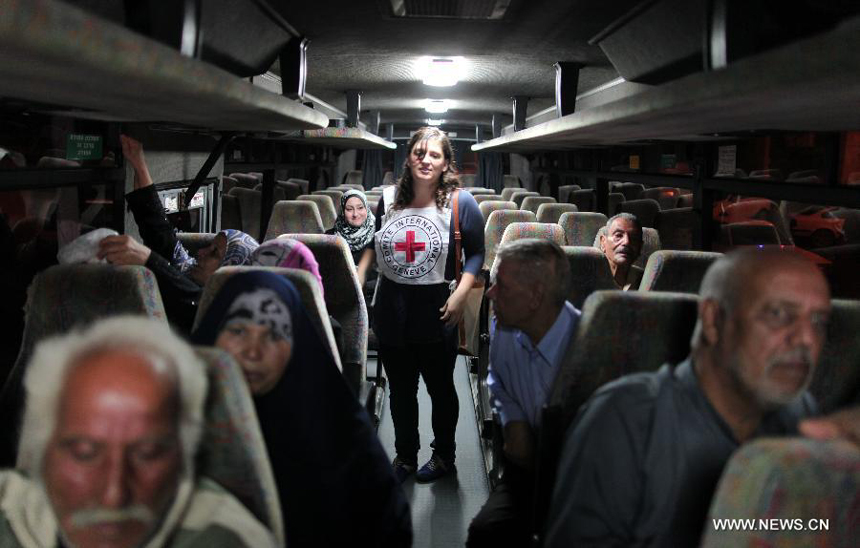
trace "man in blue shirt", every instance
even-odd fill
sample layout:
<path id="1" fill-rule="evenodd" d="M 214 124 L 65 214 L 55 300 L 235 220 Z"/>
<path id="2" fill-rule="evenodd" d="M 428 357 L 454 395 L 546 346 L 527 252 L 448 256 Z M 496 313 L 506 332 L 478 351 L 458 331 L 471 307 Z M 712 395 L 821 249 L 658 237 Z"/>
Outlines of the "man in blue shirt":
<path id="1" fill-rule="evenodd" d="M 579 320 L 580 312 L 566 299 L 570 282 L 570 270 L 567 257 L 558 245 L 548 240 L 526 239 L 509 243 L 499 249 L 494 266 L 493 283 L 486 296 L 493 300 L 496 318 L 490 346 L 490 367 L 488 381 L 494 408 L 501 420 L 504 430 L 504 454 L 507 462 L 504 476 L 470 526 L 467 543 L 468 547 L 510 545 L 519 546 L 529 542 L 529 512 L 533 487 L 533 457 L 542 408 Z"/>

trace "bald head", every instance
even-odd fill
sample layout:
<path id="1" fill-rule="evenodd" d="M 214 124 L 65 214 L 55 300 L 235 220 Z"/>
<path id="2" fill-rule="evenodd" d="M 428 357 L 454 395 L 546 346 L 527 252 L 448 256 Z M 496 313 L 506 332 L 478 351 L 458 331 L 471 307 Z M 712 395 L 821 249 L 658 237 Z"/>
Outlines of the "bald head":
<path id="1" fill-rule="evenodd" d="M 762 410 L 769 410 L 788 403 L 803 393 L 810 383 L 824 343 L 830 310 L 830 296 L 827 282 L 815 265 L 793 251 L 751 248 L 729 254 L 715 262 L 705 275 L 700 290 L 699 316 L 692 344 L 696 361 L 725 372 L 729 381 L 721 388 L 737 391 Z"/>
<path id="2" fill-rule="evenodd" d="M 733 310 L 737 305 L 758 292 L 761 286 L 771 284 L 773 277 L 785 273 L 799 273 L 811 282 L 816 289 L 825 292 L 829 300 L 829 288 L 826 280 L 814 263 L 794 251 L 777 248 L 759 248 L 751 247 L 728 253 L 713 263 L 706 273 L 701 284 L 699 293 L 700 299 L 713 299 L 718 301 L 729 310 Z"/>

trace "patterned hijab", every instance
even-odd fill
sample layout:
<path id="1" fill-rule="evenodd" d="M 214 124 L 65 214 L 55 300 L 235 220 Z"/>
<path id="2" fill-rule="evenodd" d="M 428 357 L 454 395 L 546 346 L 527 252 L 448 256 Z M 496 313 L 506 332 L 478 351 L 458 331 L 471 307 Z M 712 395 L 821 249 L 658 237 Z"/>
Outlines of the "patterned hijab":
<path id="1" fill-rule="evenodd" d="M 374 237 L 375 229 L 375 216 L 368 207 L 366 195 L 360 191 L 355 189 L 351 189 L 343 193 L 341 198 L 339 214 L 335 224 L 335 230 L 337 234 L 344 238 L 353 252 L 358 251 L 367 246 Z M 346 202 L 353 197 L 358 197 L 362 202 L 367 210 L 367 217 L 364 223 L 358 227 L 354 227 L 349 224 L 345 217 L 345 210 Z"/>
<path id="2" fill-rule="evenodd" d="M 410 546 L 412 538 L 409 507 L 366 412 L 346 383 L 331 354 L 311 322 L 294 285 L 287 280 L 270 272 L 250 271 L 231 276 L 219 290 L 192 336 L 192 343 L 213 346 L 221 330 L 237 310 L 247 314 L 263 307 L 247 303 L 277 302 L 277 313 L 253 313 L 254 321 L 279 324 L 278 329 L 287 329 L 282 311 L 288 311 L 293 343 L 292 355 L 283 375 L 271 392 L 253 398 L 282 507 L 288 546 Z M 317 527 L 320 515 L 327 515 L 328 527 Z"/>
<path id="3" fill-rule="evenodd" d="M 233 229 L 224 229 L 217 234 L 224 234 L 227 240 L 225 254 L 220 266 L 238 266 L 250 264 L 251 255 L 254 250 L 259 247 L 259 243 L 252 237 L 246 233 Z M 187 272 L 197 264 L 196 260 L 185 248 L 179 240 L 177 240 L 172 260 L 172 264 L 180 269 L 183 273 Z"/>
<path id="4" fill-rule="evenodd" d="M 319 270 L 319 266 L 312 251 L 304 244 L 297 240 L 289 238 L 278 238 L 262 243 L 250 256 L 250 265 L 258 266 L 302 269 L 311 273 L 319 283 L 321 294 L 324 294 L 323 282 Z"/>

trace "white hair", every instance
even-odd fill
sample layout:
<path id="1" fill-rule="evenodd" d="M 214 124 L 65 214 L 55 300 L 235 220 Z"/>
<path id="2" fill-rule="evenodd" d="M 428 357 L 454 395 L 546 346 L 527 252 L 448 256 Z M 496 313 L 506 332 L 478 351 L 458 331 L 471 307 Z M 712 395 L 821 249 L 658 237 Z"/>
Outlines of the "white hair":
<path id="1" fill-rule="evenodd" d="M 193 475 L 195 454 L 202 434 L 204 423 L 204 408 L 208 383 L 205 368 L 190 346 L 171 332 L 167 324 L 141 316 L 122 315 L 99 321 L 86 328 L 44 340 L 37 344 L 25 375 L 26 403 L 17 464 L 29 473 L 31 478 L 41 482 L 44 454 L 56 427 L 60 394 L 72 369 L 80 364 L 81 358 L 106 350 L 119 350 L 139 355 L 148 361 L 155 372 L 169 374 L 176 386 L 179 397 L 179 433 L 183 454 L 184 472 L 189 477 Z M 122 367 L 123 363 L 119 360 L 115 367 Z"/>

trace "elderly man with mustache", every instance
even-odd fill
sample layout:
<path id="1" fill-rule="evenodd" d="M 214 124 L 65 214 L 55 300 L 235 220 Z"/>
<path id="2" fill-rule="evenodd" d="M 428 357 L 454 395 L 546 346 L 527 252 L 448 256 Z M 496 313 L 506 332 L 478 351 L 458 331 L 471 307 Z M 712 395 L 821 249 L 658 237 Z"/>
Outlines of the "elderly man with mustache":
<path id="1" fill-rule="evenodd" d="M 560 463 L 546 535 L 546 546 L 698 546 L 712 495 L 725 463 L 740 444 L 758 436 L 796 434 L 799 421 L 815 413 L 815 403 L 807 390 L 823 345 L 831 306 L 827 281 L 813 264 L 789 251 L 749 249 L 727 255 L 712 264 L 701 285 L 697 322 L 688 359 L 676 366 L 665 365 L 658 372 L 630 375 L 602 387 L 586 402 L 568 431 Z"/>
<path id="2" fill-rule="evenodd" d="M 20 470 L 0 472 L 0 547 L 42 548 L 219 547 L 275 547 L 273 536 L 238 501 L 212 482 L 194 477 L 194 458 L 202 431 L 207 385 L 206 373 L 190 347 L 171 333 L 167 325 L 139 317 L 126 316 L 103 321 L 84 331 L 44 341 L 37 347 L 26 374 L 27 401 L 18 461 Z"/>
<path id="3" fill-rule="evenodd" d="M 643 269 L 634 265 L 641 252 L 643 244 L 643 230 L 637 217 L 630 213 L 619 213 L 608 220 L 606 226 L 601 228 L 598 242 L 600 250 L 604 253 L 609 264 L 613 279 L 618 288 L 624 290 L 637 290 L 643 274 Z"/>

